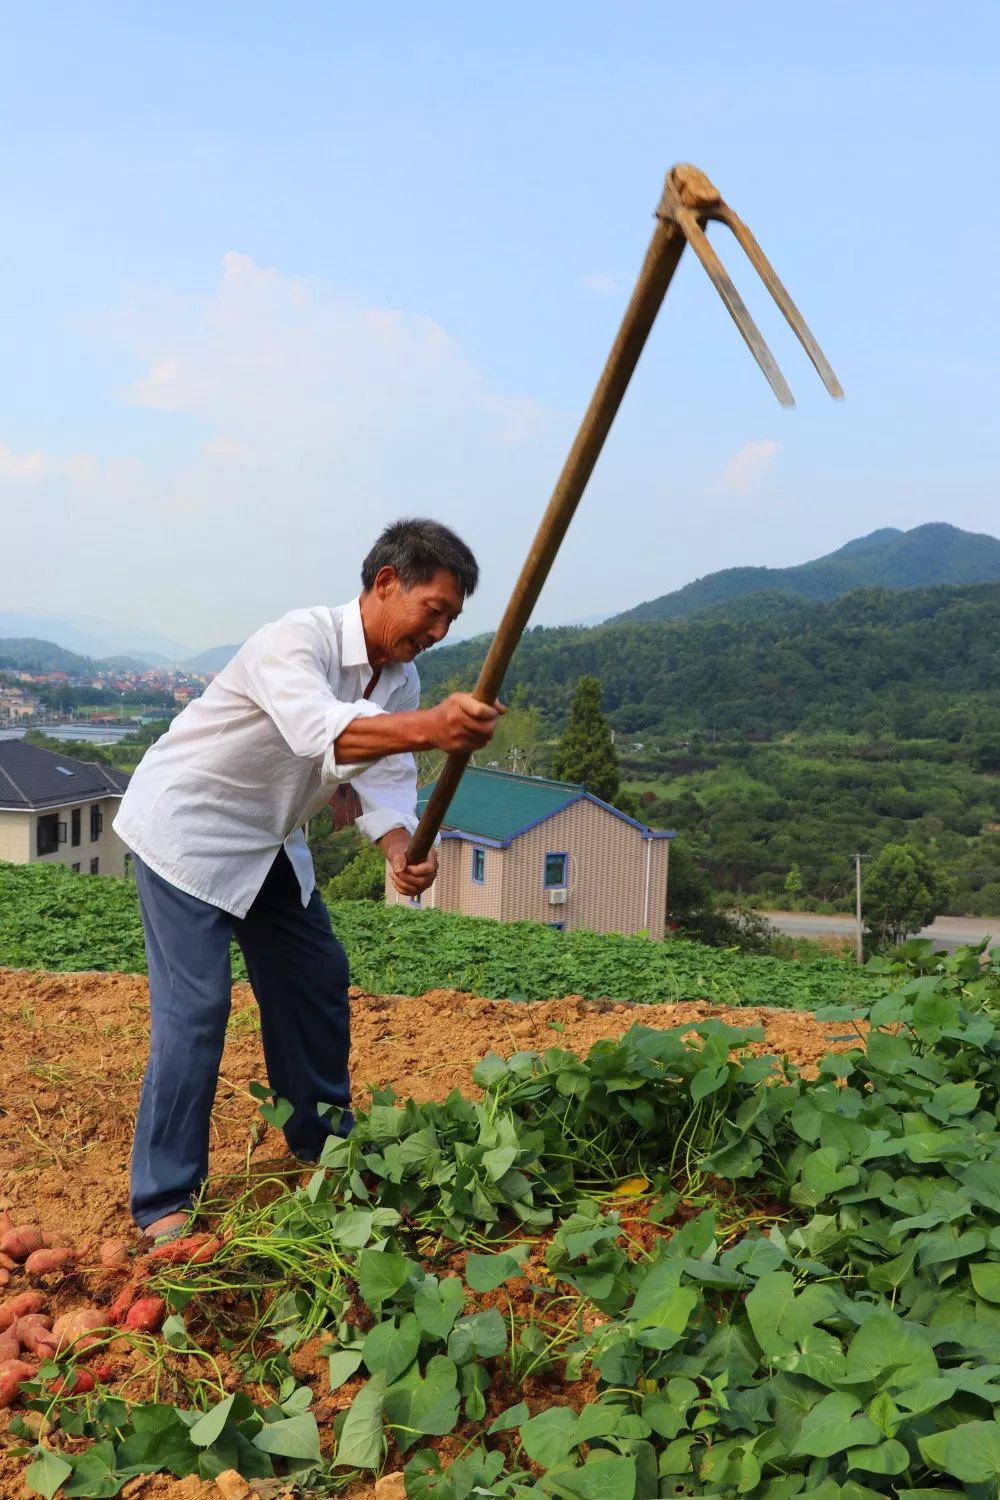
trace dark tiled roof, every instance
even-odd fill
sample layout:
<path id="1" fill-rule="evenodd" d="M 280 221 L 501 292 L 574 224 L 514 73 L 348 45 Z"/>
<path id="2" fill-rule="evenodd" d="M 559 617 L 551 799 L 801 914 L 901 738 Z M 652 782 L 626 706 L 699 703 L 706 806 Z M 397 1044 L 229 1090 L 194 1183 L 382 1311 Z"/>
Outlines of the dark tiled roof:
<path id="1" fill-rule="evenodd" d="M 128 784 L 128 774 L 94 762 L 86 762 L 39 747 L 20 739 L 0 740 L 0 809 L 26 810 L 121 795 Z"/>

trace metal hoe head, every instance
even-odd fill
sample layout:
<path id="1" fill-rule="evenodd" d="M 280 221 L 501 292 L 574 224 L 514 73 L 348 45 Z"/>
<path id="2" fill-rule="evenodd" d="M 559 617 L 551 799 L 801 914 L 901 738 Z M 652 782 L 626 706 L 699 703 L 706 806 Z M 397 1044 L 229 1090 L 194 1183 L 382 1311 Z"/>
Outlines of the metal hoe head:
<path id="1" fill-rule="evenodd" d="M 832 397 L 842 398 L 844 393 L 838 380 L 808 326 L 750 230 L 730 208 L 705 174 L 695 167 L 685 164 L 676 166 L 668 173 L 656 218 L 677 226 L 704 266 L 750 350 L 782 405 L 794 405 L 794 398 L 768 346 L 705 233 L 704 222 L 714 219 L 726 225 L 733 233 L 798 338 Z"/>

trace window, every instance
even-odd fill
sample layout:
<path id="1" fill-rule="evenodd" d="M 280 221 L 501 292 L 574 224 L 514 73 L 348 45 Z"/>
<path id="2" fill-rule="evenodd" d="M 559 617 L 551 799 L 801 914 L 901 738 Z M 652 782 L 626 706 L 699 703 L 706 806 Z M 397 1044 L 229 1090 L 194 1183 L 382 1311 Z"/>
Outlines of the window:
<path id="1" fill-rule="evenodd" d="M 81 808 L 73 808 L 71 814 L 71 843 L 72 847 L 78 847 L 81 842 Z"/>
<path id="2" fill-rule="evenodd" d="M 71 865 L 71 871 L 76 874 L 80 874 L 81 866 L 80 862 L 76 862 Z"/>
<path id="3" fill-rule="evenodd" d="M 99 804 L 92 804 L 90 810 L 90 841 L 93 842 L 99 839 L 103 830 L 103 814 Z"/>
<path id="4" fill-rule="evenodd" d="M 559 931 L 563 931 L 565 926 L 564 922 L 558 921 L 546 923 L 549 927 Z"/>
<path id="5" fill-rule="evenodd" d="M 544 876 L 544 888 L 552 888 L 565 887 L 566 883 L 567 854 L 563 852 L 550 852 L 545 855 Z"/>
<path id="6" fill-rule="evenodd" d="M 474 848 L 472 852 L 472 869 L 471 878 L 474 883 L 485 883 L 485 850 L 481 848 Z"/>
<path id="7" fill-rule="evenodd" d="M 408 897 L 410 906 L 421 907 L 421 895 L 417 894 L 416 896 Z"/>
<path id="8" fill-rule="evenodd" d="M 65 838 L 65 825 L 61 825 L 64 833 L 61 841 L 60 836 L 60 822 L 57 814 L 38 816 L 36 834 L 36 855 L 42 856 L 56 852 L 59 844 Z"/>
<path id="9" fill-rule="evenodd" d="M 90 874 L 95 875 L 99 874 L 99 859 L 95 857 L 90 860 Z"/>

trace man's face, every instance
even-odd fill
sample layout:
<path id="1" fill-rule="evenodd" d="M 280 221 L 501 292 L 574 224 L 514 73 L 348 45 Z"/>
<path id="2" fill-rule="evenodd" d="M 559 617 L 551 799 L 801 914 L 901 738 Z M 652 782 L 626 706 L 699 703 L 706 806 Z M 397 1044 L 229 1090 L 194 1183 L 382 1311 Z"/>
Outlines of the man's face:
<path id="1" fill-rule="evenodd" d="M 383 603 L 385 624 L 384 644 L 390 659 L 399 662 L 413 661 L 421 652 L 444 639 L 451 625 L 462 611 L 464 597 L 453 575 L 445 569 L 438 570 L 429 581 L 405 588 L 392 569 L 384 569 L 389 579 L 377 578 L 375 588 Z"/>

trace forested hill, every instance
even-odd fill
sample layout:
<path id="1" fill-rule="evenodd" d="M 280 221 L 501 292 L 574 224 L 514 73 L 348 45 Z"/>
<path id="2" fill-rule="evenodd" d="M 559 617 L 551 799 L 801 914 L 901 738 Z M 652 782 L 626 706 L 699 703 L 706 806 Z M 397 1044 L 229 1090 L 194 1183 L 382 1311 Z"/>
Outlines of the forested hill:
<path id="1" fill-rule="evenodd" d="M 907 590 L 858 590 L 829 603 L 804 603 L 782 595 L 759 594 L 687 620 L 611 623 L 592 628 L 538 628 L 525 635 L 504 686 L 508 696 L 519 689 L 555 723 L 562 719 L 578 677 L 593 672 L 603 684 L 605 710 L 617 728 L 627 731 L 711 729 L 770 734 L 802 728 L 934 736 L 947 734 L 946 721 L 962 704 L 983 719 L 1000 719 L 1000 584 Z M 488 636 L 435 650 L 419 663 L 427 699 L 437 698 L 454 685 L 471 686 L 486 652 Z"/>
<path id="2" fill-rule="evenodd" d="M 685 617 L 762 591 L 777 592 L 812 601 L 830 601 L 850 591 L 870 587 L 903 590 L 953 584 L 1000 582 L 1000 541 L 988 535 L 974 534 L 944 523 L 930 523 L 905 532 L 887 527 L 850 542 L 835 552 L 803 564 L 782 569 L 759 567 L 737 567 L 714 572 L 673 592 L 641 604 L 615 617 L 612 623 Z"/>

